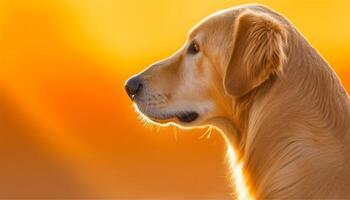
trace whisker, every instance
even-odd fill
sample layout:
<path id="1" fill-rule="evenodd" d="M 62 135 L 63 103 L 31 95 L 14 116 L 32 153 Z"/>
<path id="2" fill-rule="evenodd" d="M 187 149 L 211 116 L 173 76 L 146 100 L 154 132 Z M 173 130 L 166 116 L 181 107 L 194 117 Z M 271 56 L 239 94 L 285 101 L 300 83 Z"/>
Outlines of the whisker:
<path id="1" fill-rule="evenodd" d="M 211 129 L 213 128 L 209 127 L 208 127 L 206 131 L 205 130 L 204 134 L 203 134 L 197 139 L 203 139 L 205 136 L 209 134 L 209 131 L 211 135 Z M 207 138 L 209 138 L 208 135 Z"/>
<path id="2" fill-rule="evenodd" d="M 173 134 L 174 132 L 174 137 L 175 141 L 178 141 L 178 130 L 176 126 L 172 126 Z"/>
<path id="3" fill-rule="evenodd" d="M 208 132 L 207 139 L 211 139 L 210 138 L 212 134 L 212 129 L 213 131 L 212 127 L 209 127 Z"/>

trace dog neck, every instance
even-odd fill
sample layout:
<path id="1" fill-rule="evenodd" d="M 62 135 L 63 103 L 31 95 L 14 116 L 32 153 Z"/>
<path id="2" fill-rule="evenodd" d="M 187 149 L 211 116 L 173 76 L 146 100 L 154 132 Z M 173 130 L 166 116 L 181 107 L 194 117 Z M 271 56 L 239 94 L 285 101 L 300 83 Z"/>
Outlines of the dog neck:
<path id="1" fill-rule="evenodd" d="M 238 130 L 234 124 L 233 121 L 226 118 L 220 118 L 215 118 L 211 120 L 210 124 L 218 130 L 223 136 L 226 142 L 227 146 L 227 158 L 229 162 L 229 168 L 231 176 L 232 187 L 234 188 L 234 195 L 235 199 L 244 200 L 248 200 L 255 199 L 253 193 L 250 189 L 249 185 L 248 176 L 244 174 L 243 165 L 243 161 L 237 148 L 241 142 L 241 136 Z"/>

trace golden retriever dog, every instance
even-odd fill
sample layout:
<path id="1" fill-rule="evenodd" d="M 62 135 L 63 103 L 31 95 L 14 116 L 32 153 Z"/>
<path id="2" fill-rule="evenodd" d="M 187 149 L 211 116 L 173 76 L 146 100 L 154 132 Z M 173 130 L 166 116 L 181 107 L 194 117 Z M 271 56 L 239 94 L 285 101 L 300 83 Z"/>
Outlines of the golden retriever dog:
<path id="1" fill-rule="evenodd" d="M 309 43 L 290 21 L 274 11 L 261 5 L 245 5 L 218 12 L 206 18 L 192 29 L 184 46 L 174 54 L 168 58 L 153 64 L 127 81 L 125 87 L 137 110 L 154 123 L 161 125 L 172 124 L 185 128 L 209 126 L 214 127 L 220 131 L 228 143 L 228 148 L 235 150 L 238 162 L 233 163 L 233 182 L 236 186 L 236 197 L 243 199 L 327 199 L 350 198 L 350 104 L 349 97 L 336 74 L 329 65 Z"/>

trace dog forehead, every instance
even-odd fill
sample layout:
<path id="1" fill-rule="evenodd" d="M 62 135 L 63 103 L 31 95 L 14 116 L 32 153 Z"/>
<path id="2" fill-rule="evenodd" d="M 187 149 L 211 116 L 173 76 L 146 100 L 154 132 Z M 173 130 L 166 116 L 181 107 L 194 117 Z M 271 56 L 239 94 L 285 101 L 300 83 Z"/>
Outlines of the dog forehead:
<path id="1" fill-rule="evenodd" d="M 235 8 L 229 8 L 231 9 L 227 9 L 219 11 L 206 17 L 197 24 L 191 29 L 189 33 L 189 37 L 190 39 L 194 38 L 198 35 L 204 33 L 208 34 L 212 34 L 216 32 L 223 31 L 223 29 L 228 28 L 232 26 L 237 12 L 238 10 Z"/>
<path id="2" fill-rule="evenodd" d="M 233 25 L 235 20 L 240 13 L 246 10 L 253 10 L 265 13 L 269 13 L 273 12 L 271 9 L 265 6 L 258 4 L 244 4 L 242 5 L 233 7 L 226 9 L 220 10 L 209 15 L 203 19 L 189 31 L 189 38 L 193 38 L 194 37 L 200 32 L 204 30 L 206 30 L 206 32 L 215 31 L 220 31 L 221 28 L 230 27 L 234 26 Z"/>

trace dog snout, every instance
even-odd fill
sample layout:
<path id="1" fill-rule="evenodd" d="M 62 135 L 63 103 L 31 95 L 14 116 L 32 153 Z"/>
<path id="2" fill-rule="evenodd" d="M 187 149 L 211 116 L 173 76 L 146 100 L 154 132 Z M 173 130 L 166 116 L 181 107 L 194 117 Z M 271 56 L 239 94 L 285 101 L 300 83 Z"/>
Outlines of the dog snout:
<path id="1" fill-rule="evenodd" d="M 134 100 L 137 95 L 138 94 L 139 94 L 142 89 L 143 85 L 141 79 L 137 76 L 135 76 L 126 81 L 125 88 L 125 89 L 129 97 L 133 100 Z"/>

